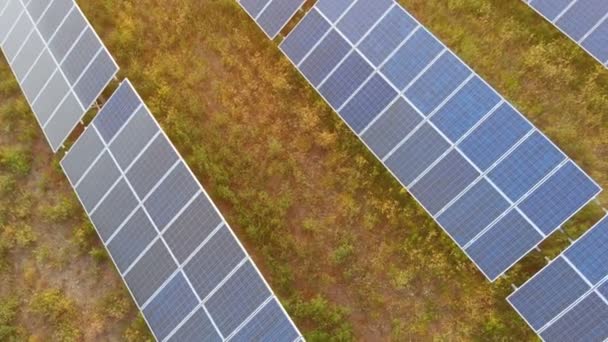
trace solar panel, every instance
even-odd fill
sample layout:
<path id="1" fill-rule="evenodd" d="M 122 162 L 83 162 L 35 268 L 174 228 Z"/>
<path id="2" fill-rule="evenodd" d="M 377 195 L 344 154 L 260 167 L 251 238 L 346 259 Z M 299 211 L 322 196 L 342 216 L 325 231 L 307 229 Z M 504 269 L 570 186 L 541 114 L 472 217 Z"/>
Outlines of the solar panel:
<path id="1" fill-rule="evenodd" d="M 239 0 L 240 4 L 246 11 L 258 24 L 269 38 L 275 38 L 287 23 L 300 8 L 304 4 L 305 0 Z"/>
<path id="2" fill-rule="evenodd" d="M 536 128 L 396 2 L 389 0 L 376 1 L 368 0 L 347 1 L 319 0 L 280 45 L 282 51 L 346 123 L 376 155 L 478 266 L 487 278 L 493 281 L 529 252 L 598 194 L 602 190 Z"/>
<path id="3" fill-rule="evenodd" d="M 294 341 L 300 334 L 223 218 L 177 152 L 127 79 L 121 84 L 85 131 L 61 161 L 61 165 L 68 178 L 154 335 L 159 340 L 216 340 L 239 339 L 258 336 L 268 336 L 277 341 Z"/>
<path id="4" fill-rule="evenodd" d="M 0 15 L 0 46 L 13 72 L 53 151 L 57 151 L 62 145 L 64 141 L 118 71 L 117 65 L 91 26 L 74 0 L 33 1 L 15 0 L 8 0 Z"/>
<path id="5" fill-rule="evenodd" d="M 527 3 L 547 20 L 556 26 L 564 33 L 583 48 L 603 65 L 608 67 L 608 2 L 601 0 L 523 0 Z"/>
<path id="6" fill-rule="evenodd" d="M 606 290 L 608 283 L 608 216 L 606 216 L 549 264 L 515 291 L 507 298 L 510 303 L 536 333 L 546 341 L 605 341 L 608 337 L 608 302 Z"/>

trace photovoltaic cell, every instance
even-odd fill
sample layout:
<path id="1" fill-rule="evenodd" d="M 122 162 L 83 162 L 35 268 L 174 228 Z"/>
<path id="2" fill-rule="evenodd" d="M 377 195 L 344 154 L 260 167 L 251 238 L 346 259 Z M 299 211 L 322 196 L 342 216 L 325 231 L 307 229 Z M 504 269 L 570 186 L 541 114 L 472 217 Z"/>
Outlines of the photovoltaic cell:
<path id="1" fill-rule="evenodd" d="M 528 3 L 533 7 L 543 14 L 548 20 L 552 20 L 556 18 L 573 0 L 533 0 Z"/>
<path id="2" fill-rule="evenodd" d="M 565 252 L 564 254 L 572 263 L 591 283 L 596 284 L 602 280 L 608 273 L 608 219 L 604 219 L 595 227 L 582 237 Z"/>
<path id="3" fill-rule="evenodd" d="M 270 292 L 258 275 L 251 263 L 247 262 L 240 267 L 204 304 L 223 336 L 228 336 L 250 315 L 266 300 L 270 297 Z"/>
<path id="4" fill-rule="evenodd" d="M 231 341 L 240 341 L 244 342 L 251 341 L 294 341 L 299 335 L 287 318 L 283 313 L 281 308 L 275 300 L 271 300 L 237 333 Z"/>
<path id="5" fill-rule="evenodd" d="M 310 14 L 305 17 L 294 29 L 290 34 L 281 44 L 281 49 L 290 59 L 293 63 L 298 64 L 309 52 L 330 28 L 330 24 L 314 9 Z"/>
<path id="6" fill-rule="evenodd" d="M 44 48 L 44 44 L 42 40 L 38 34 L 35 33 L 30 35 L 28 39 L 24 44 L 20 51 L 15 57 L 11 65 L 16 77 L 19 82 L 21 82 Z"/>
<path id="7" fill-rule="evenodd" d="M 577 41 L 582 38 L 590 30 L 608 13 L 608 2 L 601 0 L 583 0 L 572 3 L 574 4 L 557 20 L 556 24 L 568 34 L 573 39 Z"/>
<path id="8" fill-rule="evenodd" d="M 512 201 L 516 201 L 547 175 L 566 158 L 553 144 L 538 132 L 535 132 L 520 145 L 505 159 L 494 169 L 489 173 L 489 177 Z"/>
<path id="9" fill-rule="evenodd" d="M 588 291 L 589 287 L 570 265 L 561 258 L 557 258 L 550 264 L 532 278 L 509 297 L 508 300 L 527 321 L 533 328 L 537 330 L 541 328 Z"/>
<path id="10" fill-rule="evenodd" d="M 359 48 L 362 52 L 375 66 L 379 66 L 395 49 L 417 26 L 416 22 L 399 6 L 395 6 L 390 11 L 360 44 Z"/>
<path id="11" fill-rule="evenodd" d="M 53 0 L 45 12 L 40 19 L 37 24 L 38 29 L 45 41 L 49 41 L 63 20 L 67 15 L 74 5 L 74 2 L 71 0 Z"/>
<path id="12" fill-rule="evenodd" d="M 363 86 L 346 104 L 340 111 L 340 115 L 351 127 L 354 131 L 359 132 L 363 129 L 379 114 L 396 98 L 397 92 L 378 74 L 374 74 Z"/>
<path id="13" fill-rule="evenodd" d="M 264 8 L 271 0 L 240 0 L 240 5 L 255 19 Z"/>
<path id="14" fill-rule="evenodd" d="M 219 342 L 223 341 L 213 326 L 209 318 L 202 307 L 195 312 L 176 332 L 169 340 L 173 342 L 196 342 L 200 341 L 201 337 L 205 337 L 205 341 L 214 342 Z"/>
<path id="15" fill-rule="evenodd" d="M 78 10 L 72 10 L 65 20 L 57 30 L 57 32 L 49 43 L 49 48 L 57 61 L 62 61 L 87 25 L 85 20 Z"/>
<path id="16" fill-rule="evenodd" d="M 236 241 L 226 227 L 222 227 L 211 237 L 188 263 L 183 269 L 200 297 L 205 298 L 212 292 L 229 273 L 233 271 L 238 264 L 243 261 L 246 256 Z"/>
<path id="17" fill-rule="evenodd" d="M 591 293 L 582 301 L 542 332 L 540 335 L 545 341 L 604 341 L 608 338 L 608 305 L 598 296 L 594 293 Z"/>
<path id="18" fill-rule="evenodd" d="M 337 25 L 338 29 L 349 39 L 351 43 L 356 44 L 376 22 L 394 3 L 392 0 L 358 0 L 346 13 L 342 19 L 341 18 Z"/>
<path id="19" fill-rule="evenodd" d="M 353 2 L 353 0 L 318 0 L 316 7 L 332 22 L 336 22 L 348 8 Z"/>
<path id="20" fill-rule="evenodd" d="M 362 134 L 362 138 L 376 155 L 381 159 L 385 156 L 417 126 L 424 118 L 402 98 L 400 98 L 395 102 L 383 113 L 381 113 L 374 123 Z"/>
<path id="21" fill-rule="evenodd" d="M 40 18 L 46 9 L 50 4 L 50 1 L 44 0 L 30 0 L 27 6 L 27 10 L 30 14 L 33 20 L 36 21 Z"/>
<path id="22" fill-rule="evenodd" d="M 92 167 L 76 188 L 76 190 L 87 212 L 90 212 L 99 202 L 102 197 L 107 192 L 120 176 L 120 171 L 117 167 L 109 154 L 105 151 Z"/>
<path id="23" fill-rule="evenodd" d="M 516 211 L 511 211 L 480 237 L 470 246 L 466 250 L 468 254 L 490 280 L 494 280 L 542 241 L 543 236 L 538 232 Z"/>
<path id="24" fill-rule="evenodd" d="M 107 85 L 109 83 L 116 72 L 115 62 L 109 54 L 102 50 L 93 60 L 86 70 L 75 85 L 74 89 L 79 98 L 81 103 L 87 108 L 91 106 L 100 93 Z"/>
<path id="25" fill-rule="evenodd" d="M 608 20 L 604 20 L 582 43 L 582 46 L 589 51 L 592 55 L 596 56 L 599 60 L 604 61 L 608 61 Z"/>
<path id="26" fill-rule="evenodd" d="M 335 30 L 331 30 L 327 35 L 302 62 L 300 66 L 301 71 L 311 84 L 318 86 L 329 74 L 347 54 L 350 48 L 346 40 L 339 35 Z M 290 41 L 288 37 L 286 41 Z"/>
<path id="27" fill-rule="evenodd" d="M 454 203 L 438 216 L 437 220 L 441 225 L 453 238 L 458 243 L 460 247 L 463 247 L 509 208 L 509 204 L 487 180 L 483 179 L 476 184 Z"/>
<path id="28" fill-rule="evenodd" d="M 272 0 L 269 4 L 263 11 L 256 20 L 260 26 L 269 37 L 274 38 L 287 23 L 304 2 L 304 0 Z"/>
<path id="29" fill-rule="evenodd" d="M 88 66 L 102 46 L 100 42 L 95 35 L 92 29 L 88 27 L 75 44 L 72 49 L 67 55 L 61 64 L 61 68 L 64 72 L 64 74 L 71 84 L 75 84 L 78 79 Z"/>
<path id="30" fill-rule="evenodd" d="M 241 309 L 240 303 L 244 301 L 257 302 L 261 292 L 265 297 L 260 303 L 275 298 L 238 241 L 166 137 L 128 81 L 124 81 L 115 93 L 60 163 L 73 184 L 77 184 L 86 170 L 101 156 L 107 156 L 116 168 L 120 177 L 111 190 L 107 191 L 103 185 L 108 172 L 102 172 L 91 179 L 93 196 L 102 196 L 101 204 L 95 206 L 90 218 L 144 315 L 156 339 L 168 338 L 181 341 L 198 340 L 212 341 L 229 337 L 219 335 L 214 326 L 215 322 L 202 307 L 204 296 L 199 297 L 194 291 L 207 295 L 238 265 L 246 262 L 245 266 L 253 269 L 254 273 L 234 277 L 230 285 L 224 284 L 215 298 L 217 302 L 233 303 L 234 307 L 226 308 L 225 326 L 245 327 L 245 321 L 255 308 L 239 317 L 232 312 Z M 283 324 L 269 325 L 268 336 L 279 336 L 285 328 Z M 287 316 L 281 311 L 280 322 L 286 321 L 299 334 Z M 232 297 L 235 289 L 241 289 L 237 297 Z"/>
<path id="31" fill-rule="evenodd" d="M 198 304 L 198 300 L 192 291 L 182 273 L 177 273 L 175 277 L 161 291 L 142 311 L 156 337 L 160 340 L 164 339 Z"/>
<path id="32" fill-rule="evenodd" d="M 364 82 L 372 73 L 373 69 L 357 52 L 352 52 L 331 75 L 320 88 L 319 90 L 325 97 L 328 102 L 336 109 L 340 108 L 345 102 Z"/>
<path id="33" fill-rule="evenodd" d="M 551 233 L 567 220 L 571 216 L 575 213 L 591 199 L 595 197 L 601 190 L 598 186 L 587 177 L 573 162 L 569 161 L 563 166 L 545 182 L 528 197 L 523 201 L 520 207 L 525 214 L 547 235 Z"/>
<path id="34" fill-rule="evenodd" d="M 63 76 L 59 71 L 54 74 L 32 104 L 32 108 L 40 123 L 44 126 L 55 113 L 55 109 L 59 106 L 63 99 L 63 96 L 68 93 L 70 87 Z"/>

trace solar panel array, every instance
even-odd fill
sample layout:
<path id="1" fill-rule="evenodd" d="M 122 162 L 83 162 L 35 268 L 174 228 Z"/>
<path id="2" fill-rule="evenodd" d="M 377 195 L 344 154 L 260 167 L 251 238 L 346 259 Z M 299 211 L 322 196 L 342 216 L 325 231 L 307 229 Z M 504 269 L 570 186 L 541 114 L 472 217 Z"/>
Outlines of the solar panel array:
<path id="1" fill-rule="evenodd" d="M 392 0 L 319 0 L 280 45 L 281 49 L 304 76 L 350 127 L 476 264 L 488 279 L 493 281 L 529 252 L 602 191 L 583 171 L 505 100 L 397 3 Z"/>
<path id="2" fill-rule="evenodd" d="M 54 0 L 50 1 L 30 0 L 8 0 L 0 3 L 0 46 L 13 72 L 53 151 L 57 151 L 74 128 L 118 71 L 117 65 L 77 5 L 73 0 Z"/>
<path id="3" fill-rule="evenodd" d="M 282 29 L 303 4 L 306 0 L 237 0 L 250 16 L 257 22 L 269 38 L 275 38 Z"/>
<path id="4" fill-rule="evenodd" d="M 302 337 L 223 218 L 128 81 L 124 81 L 61 162 L 62 167 L 155 336 L 159 340 L 181 341 L 203 338 L 207 341 L 296 341 Z"/>
<path id="5" fill-rule="evenodd" d="M 508 297 L 509 302 L 544 341 L 605 341 L 608 337 L 608 215 L 585 234 L 548 265 Z"/>
<path id="6" fill-rule="evenodd" d="M 606 67 L 608 67 L 608 1 L 602 0 L 523 0 L 528 4 L 547 20 L 552 23 Z"/>

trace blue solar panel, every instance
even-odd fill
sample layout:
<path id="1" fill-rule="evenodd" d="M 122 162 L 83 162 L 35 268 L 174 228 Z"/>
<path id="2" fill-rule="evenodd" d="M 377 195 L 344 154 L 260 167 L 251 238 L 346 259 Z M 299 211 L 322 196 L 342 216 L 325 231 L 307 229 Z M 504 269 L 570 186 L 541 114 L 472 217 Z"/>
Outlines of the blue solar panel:
<path id="1" fill-rule="evenodd" d="M 547 235 L 554 231 L 566 220 L 600 192 L 600 188 L 572 162 L 568 162 L 563 166 L 543 184 L 521 203 L 520 207 L 525 214 Z"/>
<path id="2" fill-rule="evenodd" d="M 222 287 L 211 296 L 205 305 L 210 314 L 223 336 L 228 336 L 270 296 L 270 292 L 258 275 L 251 263 L 247 262 L 238 269 L 222 286 Z"/>
<path id="3" fill-rule="evenodd" d="M 264 8 L 271 0 L 240 0 L 240 4 L 252 17 L 256 18 Z"/>
<path id="4" fill-rule="evenodd" d="M 509 208 L 509 204 L 487 180 L 482 179 L 469 190 L 436 219 L 441 225 L 462 248 L 472 239 Z"/>
<path id="5" fill-rule="evenodd" d="M 353 2 L 353 0 L 319 0 L 316 5 L 316 6 L 331 22 L 335 22 L 346 10 Z"/>
<path id="6" fill-rule="evenodd" d="M 433 127 L 428 124 L 424 124 L 411 136 L 385 161 L 386 165 L 397 177 L 403 184 L 408 185 L 411 183 L 434 162 L 447 151 L 450 145 Z"/>
<path id="7" fill-rule="evenodd" d="M 546 342 L 559 341 L 605 341 L 608 337 L 608 306 L 600 297 L 592 293 L 539 334 Z"/>
<path id="8" fill-rule="evenodd" d="M 204 337 L 205 341 L 214 342 L 220 342 L 224 340 L 218 334 L 209 318 L 205 312 L 204 309 L 200 308 L 172 335 L 169 341 L 176 342 L 197 342 L 201 340 L 201 337 Z"/>
<path id="9" fill-rule="evenodd" d="M 540 329 L 589 290 L 589 287 L 571 267 L 560 257 L 555 260 L 532 278 L 515 292 L 509 296 L 508 300 L 536 331 Z"/>
<path id="10" fill-rule="evenodd" d="M 573 0 L 530 0 L 530 5 L 536 9 L 544 15 L 547 19 L 552 20 L 560 14 Z"/>
<path id="11" fill-rule="evenodd" d="M 494 169 L 489 174 L 490 179 L 512 200 L 516 201 L 520 198 L 564 160 L 565 156 L 548 140 L 538 132 L 535 132 L 520 145 L 505 159 Z"/>
<path id="12" fill-rule="evenodd" d="M 165 286 L 144 309 L 143 312 L 151 328 L 158 340 L 164 339 L 199 303 L 195 295 L 192 291 L 182 273 L 177 273 L 175 277 Z"/>
<path id="13" fill-rule="evenodd" d="M 356 52 L 352 52 L 319 89 L 320 93 L 324 95 L 326 99 L 335 109 L 339 109 L 344 103 L 363 83 L 371 74 L 374 69 Z"/>
<path id="14" fill-rule="evenodd" d="M 375 74 L 355 95 L 339 112 L 342 117 L 351 127 L 356 132 L 360 132 L 395 99 L 398 94 L 379 74 Z"/>
<path id="15" fill-rule="evenodd" d="M 448 154 L 411 188 L 411 192 L 428 211 L 433 215 L 439 211 L 475 180 L 480 175 L 468 161 L 461 156 L 457 151 L 453 150 Z"/>
<path id="16" fill-rule="evenodd" d="M 358 0 L 348 11 L 344 17 L 337 24 L 338 29 L 349 39 L 351 43 L 356 44 L 365 34 L 381 17 L 394 3 L 392 0 Z"/>
<path id="17" fill-rule="evenodd" d="M 294 29 L 281 44 L 281 49 L 290 59 L 293 63 L 298 64 L 309 52 L 317 43 L 329 29 L 330 25 L 316 10 L 312 10 Z"/>
<path id="18" fill-rule="evenodd" d="M 599 20 L 603 18 L 608 12 L 608 1 L 602 0 L 582 0 L 576 2 L 557 20 L 556 24 L 561 28 L 576 41 L 584 37 L 587 32 L 597 24 Z"/>
<path id="19" fill-rule="evenodd" d="M 599 60 L 604 62 L 608 61 L 608 20 L 604 20 L 604 22 L 597 27 L 582 43 L 583 47 L 585 47 L 592 55 L 596 56 Z"/>
<path id="20" fill-rule="evenodd" d="M 117 89 L 104 106 L 93 122 L 104 140 L 108 143 L 129 118 L 133 115 L 135 110 L 142 104 L 134 90 L 128 83 L 124 82 Z"/>
<path id="21" fill-rule="evenodd" d="M 417 25 L 414 19 L 407 14 L 400 6 L 395 6 L 390 11 L 360 44 L 358 48 L 375 66 L 379 66 L 416 27 Z"/>
<path id="22" fill-rule="evenodd" d="M 158 135 L 133 164 L 127 173 L 127 177 L 133 188 L 139 198 L 145 198 L 147 195 L 175 163 L 179 158 L 170 143 L 164 135 Z"/>
<path id="23" fill-rule="evenodd" d="M 532 126 L 517 112 L 509 105 L 505 103 L 495 111 L 468 136 L 458 145 L 466 156 L 482 170 L 486 170 L 491 166 L 513 146 L 531 130 Z"/>
<path id="24" fill-rule="evenodd" d="M 596 284 L 601 280 L 608 275 L 608 218 L 605 218 L 568 249 L 564 254 L 574 265 L 592 284 Z"/>
<path id="25" fill-rule="evenodd" d="M 608 299 L 608 282 L 604 282 L 603 285 L 599 286 L 599 288 L 597 289 L 602 296 L 607 299 Z"/>
<path id="26" fill-rule="evenodd" d="M 304 0 L 271 0 L 270 4 L 263 11 L 256 20 L 260 26 L 269 37 L 274 38 L 287 23 L 304 2 Z"/>
<path id="27" fill-rule="evenodd" d="M 345 39 L 334 30 L 332 30 L 308 56 L 301 62 L 300 69 L 310 83 L 314 86 L 318 86 L 340 62 L 347 54 L 350 50 L 350 47 Z"/>
<path id="28" fill-rule="evenodd" d="M 477 76 L 469 81 L 430 119 L 453 143 L 457 141 L 483 117 L 490 112 L 490 110 L 498 104 L 500 97 Z"/>
<path id="29" fill-rule="evenodd" d="M 538 244 L 543 238 L 517 211 L 513 210 L 499 221 L 467 248 L 467 253 L 490 280 L 494 280 L 497 278 Z"/>
<path id="30" fill-rule="evenodd" d="M 407 90 L 405 94 L 410 100 L 423 114 L 428 115 L 455 90 L 460 86 L 471 73 L 469 69 L 450 52 L 444 54 Z"/>
<path id="31" fill-rule="evenodd" d="M 121 179 L 109 193 L 90 216 L 91 220 L 94 224 L 102 239 L 105 241 L 113 234 L 136 207 L 138 203 L 133 193 L 128 186 L 124 179 Z"/>
<path id="32" fill-rule="evenodd" d="M 444 49 L 441 43 L 426 30 L 420 29 L 414 33 L 406 43 L 400 47 L 390 59 L 386 63 L 381 70 L 393 84 L 402 90 L 423 71 L 426 66 Z"/>
<path id="33" fill-rule="evenodd" d="M 113 238 L 108 245 L 108 249 L 119 270 L 124 273 L 128 268 L 152 241 L 157 236 L 157 232 L 144 211 L 140 207 L 127 221 L 117 234 Z"/>
<path id="34" fill-rule="evenodd" d="M 288 319 L 283 313 L 282 310 L 276 300 L 272 300 L 263 307 L 234 337 L 230 341 L 240 341 L 244 342 L 255 341 L 293 341 L 299 336 Z"/>
<path id="35" fill-rule="evenodd" d="M 383 113 L 376 120 L 363 134 L 362 138 L 376 155 L 380 158 L 384 157 L 418 125 L 423 119 L 421 115 L 416 112 L 403 98 L 400 98 L 395 102 Z"/>

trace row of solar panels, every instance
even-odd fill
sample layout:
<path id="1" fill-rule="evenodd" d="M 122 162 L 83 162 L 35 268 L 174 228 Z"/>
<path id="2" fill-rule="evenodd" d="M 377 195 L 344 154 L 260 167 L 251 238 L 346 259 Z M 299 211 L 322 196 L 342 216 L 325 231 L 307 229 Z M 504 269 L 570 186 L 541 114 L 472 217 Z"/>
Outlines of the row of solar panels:
<path id="1" fill-rule="evenodd" d="M 196 179 L 128 81 L 124 81 L 60 163 L 84 207 L 155 335 L 160 340 L 183 341 L 203 338 L 207 341 L 298 340 L 300 335 L 261 276 L 251 260 Z"/>
<path id="2" fill-rule="evenodd" d="M 561 151 L 467 66 L 393 0 L 328 1 L 319 0 L 281 44 L 281 49 L 293 63 L 351 128 L 477 265 L 489 280 L 495 280 L 597 195 L 602 190 Z"/>
<path id="3" fill-rule="evenodd" d="M 301 335 L 232 231 L 128 81 L 124 81 L 61 161 L 63 169 L 157 340 L 186 341 L 239 341 L 266 340 L 291 342 L 301 340 Z M 0 0 L 0 46 L 52 149 L 56 152 L 117 73 L 118 66 L 91 26 L 74 0 Z"/>
<path id="4" fill-rule="evenodd" d="M 534 331 L 547 341 L 604 341 L 608 339 L 608 215 L 593 228 L 586 233 L 553 261 L 509 296 L 508 300 Z"/>
<path id="5" fill-rule="evenodd" d="M 393 0 L 319 0 L 279 46 L 308 81 L 476 264 L 489 280 L 496 279 L 602 191 L 595 182 L 504 99 Z M 509 297 L 509 301 L 543 339 L 551 341 L 605 341 L 608 337 L 608 218 L 606 218 L 545 269 Z M 251 1 L 241 0 L 240 4 L 250 13 L 256 13 Z"/>
<path id="6" fill-rule="evenodd" d="M 604 66 L 608 67 L 608 1 L 604 0 L 523 0 L 528 4 L 547 20 L 552 23 L 595 58 Z"/>

